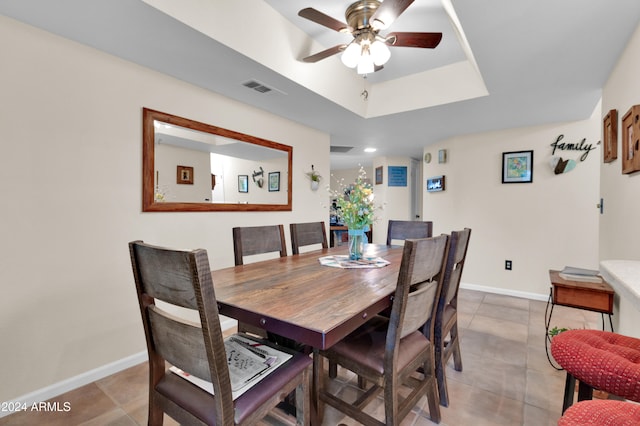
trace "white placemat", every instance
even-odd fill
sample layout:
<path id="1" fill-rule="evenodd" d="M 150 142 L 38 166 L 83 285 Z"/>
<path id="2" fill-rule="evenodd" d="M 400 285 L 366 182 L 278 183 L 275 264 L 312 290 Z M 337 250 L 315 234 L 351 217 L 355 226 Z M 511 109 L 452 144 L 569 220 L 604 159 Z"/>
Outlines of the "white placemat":
<path id="1" fill-rule="evenodd" d="M 350 260 L 348 255 L 335 255 L 331 256 L 327 256 L 319 258 L 321 265 L 340 268 L 380 268 L 389 265 L 390 262 L 380 257 L 368 256 L 364 256 L 359 260 Z"/>

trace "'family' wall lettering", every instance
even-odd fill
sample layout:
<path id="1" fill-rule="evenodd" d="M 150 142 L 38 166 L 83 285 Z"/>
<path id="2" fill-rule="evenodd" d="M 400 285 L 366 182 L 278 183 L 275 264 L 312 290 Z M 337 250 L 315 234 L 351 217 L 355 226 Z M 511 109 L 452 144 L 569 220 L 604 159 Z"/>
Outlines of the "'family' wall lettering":
<path id="1" fill-rule="evenodd" d="M 587 157 L 590 151 L 597 149 L 591 143 L 587 144 L 586 142 L 586 138 L 584 138 L 578 143 L 570 143 L 560 142 L 565 136 L 561 134 L 557 137 L 556 141 L 551 144 L 553 148 L 552 155 L 556 154 L 555 153 L 556 149 L 564 150 L 579 151 L 585 151 L 580 157 L 580 161 L 584 161 Z"/>

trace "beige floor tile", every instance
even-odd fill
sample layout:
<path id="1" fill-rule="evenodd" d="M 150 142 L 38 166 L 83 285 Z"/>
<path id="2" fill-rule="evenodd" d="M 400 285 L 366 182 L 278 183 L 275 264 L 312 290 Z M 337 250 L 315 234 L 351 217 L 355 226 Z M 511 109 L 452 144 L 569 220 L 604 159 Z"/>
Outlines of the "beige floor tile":
<path id="1" fill-rule="evenodd" d="M 547 308 L 548 303 L 547 301 L 529 300 L 529 311 L 532 313 L 537 312 L 541 313 L 545 314 L 544 313 Z"/>
<path id="2" fill-rule="evenodd" d="M 479 291 L 461 288 L 459 289 L 458 300 L 461 301 L 471 301 L 479 303 L 483 303 L 482 302 L 487 294 L 487 293 Z"/>
<path id="3" fill-rule="evenodd" d="M 556 426 L 560 415 L 559 410 L 555 410 L 551 411 L 542 409 L 531 405 L 525 404 L 524 411 L 524 419 L 523 426 Z"/>
<path id="4" fill-rule="evenodd" d="M 499 319 L 478 315 L 476 314 L 467 329 L 485 333 L 489 335 L 498 336 L 504 339 L 524 343 L 526 343 L 528 334 L 528 326 L 524 324 L 518 324 L 508 320 Z"/>
<path id="5" fill-rule="evenodd" d="M 107 377 L 96 382 L 99 387 L 119 405 L 141 398 L 147 400 L 148 376 L 148 363 L 142 363 L 138 365 L 127 369 L 118 374 Z"/>
<path id="6" fill-rule="evenodd" d="M 484 296 L 483 303 L 486 304 L 495 305 L 501 307 L 506 307 L 520 309 L 528 311 L 529 307 L 529 299 L 521 298 L 498 294 L 493 294 L 489 293 Z"/>
<path id="7" fill-rule="evenodd" d="M 467 313 L 459 311 L 457 313 L 458 321 L 458 325 L 459 333 L 462 334 L 462 333 L 470 324 L 473 318 L 474 314 Z"/>
<path id="8" fill-rule="evenodd" d="M 133 419 L 125 412 L 122 409 L 118 408 L 103 414 L 89 421 L 81 423 L 79 426 L 136 426 L 139 424 Z"/>
<path id="9" fill-rule="evenodd" d="M 500 306 L 484 303 L 482 303 L 476 312 L 476 315 L 488 317 L 500 320 L 504 320 L 513 323 L 525 325 L 529 324 L 529 313 L 528 309 L 524 309 L 506 306 Z"/>
<path id="10" fill-rule="evenodd" d="M 509 426 L 521 424 L 523 419 L 523 403 L 504 396 L 498 395 L 478 389 L 472 386 L 460 384 L 449 389 L 450 395 L 450 406 L 442 410 L 443 423 L 447 425 L 480 425 L 484 426 L 509 425 Z"/>
<path id="11" fill-rule="evenodd" d="M 564 372 L 554 370 L 550 367 L 544 372 L 532 370 L 527 370 L 527 379 L 526 386 L 525 403 L 543 409 L 552 411 L 555 410 L 561 410 L 563 398 L 565 378 L 566 377 Z"/>
<path id="12" fill-rule="evenodd" d="M 512 365 L 518 365 L 524 368 L 526 366 L 527 350 L 526 342 L 519 341 L 510 339 L 485 332 L 467 329 L 464 333 L 460 341 L 463 364 L 464 365 L 466 359 L 470 356 L 477 356 L 496 359 Z"/>
<path id="13" fill-rule="evenodd" d="M 36 425 L 59 426 L 78 425 L 117 408 L 116 404 L 106 395 L 105 395 L 95 383 L 93 383 L 68 392 L 46 402 L 50 403 L 48 407 L 42 407 L 42 411 L 38 410 L 31 410 L 25 411 L 0 419 L 0 425 Z"/>
<path id="14" fill-rule="evenodd" d="M 449 381 L 458 380 L 466 384 L 485 391 L 504 396 L 519 401 L 523 401 L 526 388 L 526 371 L 519 365 L 507 364 L 494 358 L 482 357 L 468 357 L 464 363 L 464 367 L 462 372 L 458 372 L 452 369 L 447 369 L 447 376 Z"/>

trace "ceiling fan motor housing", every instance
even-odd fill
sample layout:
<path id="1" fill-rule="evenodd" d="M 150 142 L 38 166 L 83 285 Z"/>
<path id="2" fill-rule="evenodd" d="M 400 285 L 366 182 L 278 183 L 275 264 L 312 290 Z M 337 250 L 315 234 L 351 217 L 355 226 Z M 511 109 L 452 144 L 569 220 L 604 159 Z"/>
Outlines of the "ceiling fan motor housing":
<path id="1" fill-rule="evenodd" d="M 376 11 L 380 5 L 380 2 L 376 0 L 366 0 L 362 1 L 359 1 L 352 4 L 348 7 L 345 13 L 345 17 L 349 26 L 356 31 L 370 26 L 369 19 Z"/>

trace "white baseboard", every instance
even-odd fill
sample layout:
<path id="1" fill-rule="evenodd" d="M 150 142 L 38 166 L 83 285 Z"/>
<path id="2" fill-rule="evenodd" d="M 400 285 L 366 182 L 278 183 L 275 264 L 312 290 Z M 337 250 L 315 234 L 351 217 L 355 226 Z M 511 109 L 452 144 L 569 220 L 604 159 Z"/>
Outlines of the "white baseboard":
<path id="1" fill-rule="evenodd" d="M 147 352 L 143 351 L 138 353 L 75 376 L 42 388 L 9 401 L 9 407 L 13 404 L 30 406 L 35 403 L 42 402 L 67 392 L 98 380 L 141 363 L 147 361 L 148 357 Z M 0 411 L 0 418 L 10 414 L 12 412 Z"/>
<path id="2" fill-rule="evenodd" d="M 468 283 L 462 283 L 461 281 L 460 288 L 471 290 L 479 291 L 489 293 L 498 294 L 528 299 L 542 301 L 546 302 L 549 298 L 549 294 L 542 294 L 527 292 L 517 291 L 508 289 L 500 288 L 490 287 Z"/>
<path id="3" fill-rule="evenodd" d="M 229 329 L 237 326 L 237 320 L 233 319 L 234 318 L 226 317 L 221 315 L 220 318 L 221 323 L 220 321 L 222 331 L 224 332 Z"/>

